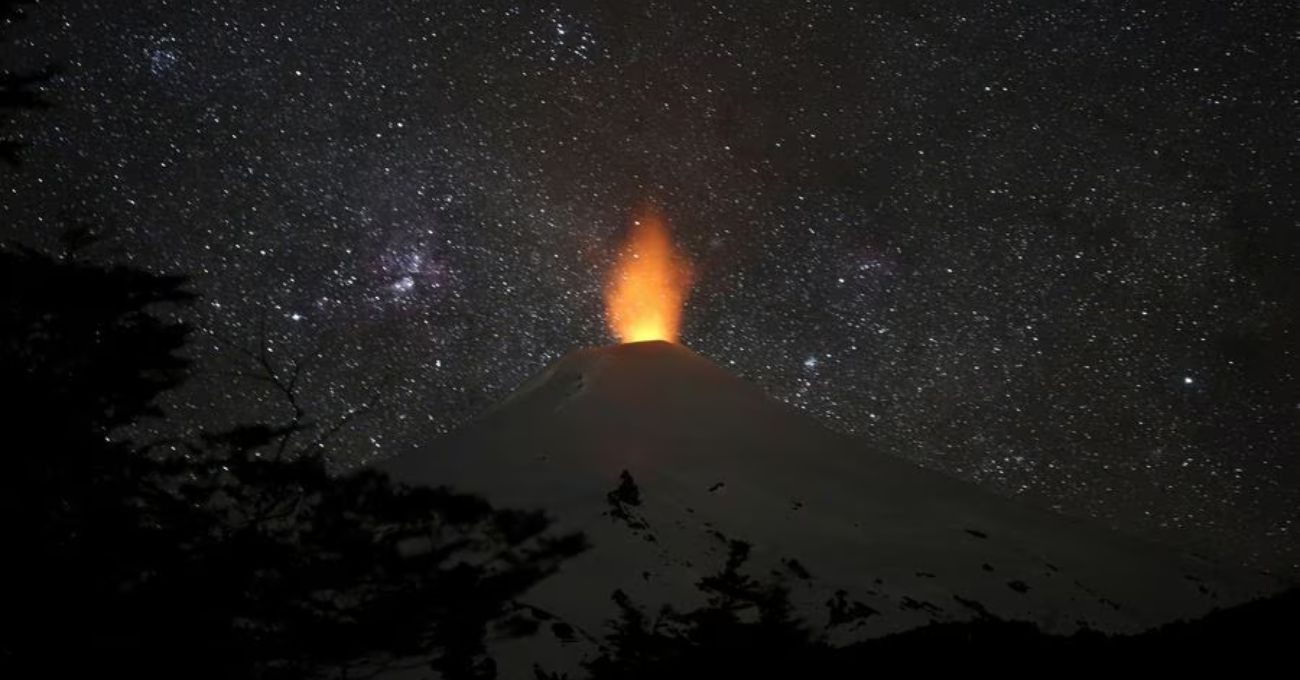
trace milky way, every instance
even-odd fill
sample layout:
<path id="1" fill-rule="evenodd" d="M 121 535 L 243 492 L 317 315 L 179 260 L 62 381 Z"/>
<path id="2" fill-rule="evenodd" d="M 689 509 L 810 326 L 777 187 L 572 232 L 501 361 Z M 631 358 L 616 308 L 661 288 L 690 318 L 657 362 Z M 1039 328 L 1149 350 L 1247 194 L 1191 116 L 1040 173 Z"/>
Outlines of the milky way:
<path id="1" fill-rule="evenodd" d="M 266 345 L 278 362 L 304 361 L 303 396 L 322 422 L 357 412 L 336 443 L 339 464 L 353 464 L 424 444 L 482 410 L 536 370 L 573 348 L 610 342 L 601 315 L 603 277 L 637 205 L 657 204 L 697 269 L 682 342 L 836 428 L 862 435 L 872 446 L 1043 505 L 1282 570 L 1296 568 L 1300 527 L 1300 364 L 1297 360 L 1300 67 L 1292 2 L 911 2 L 562 3 L 91 1 L 38 3 L 1 52 L 10 66 L 63 65 L 45 92 L 56 107 L 21 120 L 25 167 L 0 176 L 2 235 L 48 246 L 61 223 L 85 220 L 105 227 L 97 257 L 193 276 L 200 376 L 171 400 L 170 412 L 199 426 L 285 411 L 273 392 L 227 375 L 248 368 L 231 344 Z"/>

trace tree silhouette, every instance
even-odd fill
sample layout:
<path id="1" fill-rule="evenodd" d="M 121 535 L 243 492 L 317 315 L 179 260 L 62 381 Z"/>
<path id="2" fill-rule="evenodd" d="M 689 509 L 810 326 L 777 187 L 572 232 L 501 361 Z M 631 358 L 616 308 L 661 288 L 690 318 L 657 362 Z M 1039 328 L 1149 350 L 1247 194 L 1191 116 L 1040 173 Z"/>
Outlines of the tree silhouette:
<path id="1" fill-rule="evenodd" d="M 807 674 L 809 670 L 823 665 L 831 649 L 804 624 L 793 616 L 786 589 L 779 580 L 763 584 L 742 571 L 750 550 L 749 544 L 735 540 L 728 542 L 729 555 L 721 571 L 700 580 L 696 585 L 707 598 L 704 605 L 684 612 L 668 605 L 652 617 L 634 603 L 622 590 L 612 595 L 621 615 L 613 624 L 602 653 L 586 666 L 594 680 L 615 679 L 754 677 L 818 677 Z"/>
<path id="2" fill-rule="evenodd" d="M 1210 650 L 1231 650 L 1233 654 L 1284 658 L 1290 651 L 1300 608 L 1300 589 L 1292 589 L 1276 595 L 1215 612 L 1199 620 L 1174 622 L 1137 635 L 1109 635 L 1084 629 L 1070 635 L 1048 634 L 1031 622 L 1002 620 L 988 613 L 969 621 L 940 622 L 839 647 L 829 644 L 826 633 L 832 628 L 879 612 L 853 611 L 866 606 L 849 601 L 841 590 L 827 604 L 830 619 L 826 628 L 815 627 L 795 616 L 780 574 L 763 583 L 742 571 L 750 551 L 747 543 L 731 540 L 726 564 L 715 574 L 701 579 L 696 586 L 706 597 L 705 603 L 687 611 L 667 604 L 653 617 L 621 590 L 612 595 L 619 612 L 594 659 L 585 665 L 591 680 L 635 680 L 657 678 L 685 680 L 739 677 L 820 678 L 861 678 L 899 665 L 916 666 L 941 662 L 1051 660 L 1097 665 L 1139 659 L 1182 660 L 1202 657 Z M 568 676 L 535 669 L 537 680 L 563 680 Z"/>
<path id="3" fill-rule="evenodd" d="M 482 499 L 445 490 L 396 487 L 374 470 L 332 477 L 318 453 L 286 455 L 283 444 L 300 425 L 253 423 L 160 448 L 132 442 L 119 433 L 145 416 L 159 417 L 157 396 L 183 382 L 191 366 L 179 356 L 191 329 L 162 315 L 164 306 L 181 309 L 193 299 L 183 280 L 123 267 L 103 267 L 76 259 L 77 247 L 60 259 L 11 245 L 0 253 L 0 399 L 9 472 L 0 478 L 0 527 L 8 543 L 0 587 L 5 605 L 0 633 L 0 675 L 23 678 L 34 668 L 44 675 L 122 674 L 132 677 L 359 677 L 398 664 L 435 669 L 448 678 L 492 678 L 495 667 L 484 651 L 487 634 L 510 634 L 494 627 L 520 594 L 584 547 L 580 535 L 552 536 L 543 513 L 495 509 Z"/>

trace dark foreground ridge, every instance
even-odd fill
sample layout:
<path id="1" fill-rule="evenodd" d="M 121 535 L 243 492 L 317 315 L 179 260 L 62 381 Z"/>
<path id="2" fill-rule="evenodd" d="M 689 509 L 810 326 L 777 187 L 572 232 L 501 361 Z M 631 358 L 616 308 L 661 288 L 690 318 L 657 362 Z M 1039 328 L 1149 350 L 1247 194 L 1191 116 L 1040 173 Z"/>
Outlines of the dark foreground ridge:
<path id="1" fill-rule="evenodd" d="M 1050 653 L 1077 653 L 1144 654 L 1171 651 L 1189 651 L 1205 643 L 1236 649 L 1272 647 L 1279 650 L 1294 643 L 1300 633 L 1300 589 L 1292 589 L 1277 595 L 1216 611 L 1200 619 L 1170 623 L 1137 635 L 1109 635 L 1093 631 L 1081 631 L 1069 636 L 1045 634 L 1032 624 L 989 619 L 960 623 L 936 624 L 866 642 L 846 649 L 850 655 L 888 651 L 908 652 L 939 648 L 963 648 L 985 652 L 1030 648 Z"/>
<path id="2" fill-rule="evenodd" d="M 667 678 L 683 679 L 728 677 L 863 678 L 869 671 L 893 668 L 895 663 L 917 668 L 947 667 L 973 662 L 1006 664 L 1007 668 L 1033 668 L 1022 664 L 1033 661 L 1070 662 L 1072 668 L 1109 666 L 1117 662 L 1160 660 L 1165 666 L 1182 667 L 1205 660 L 1234 657 L 1253 660 L 1281 658 L 1294 644 L 1300 619 L 1300 589 L 1212 613 L 1195 621 L 1170 624 L 1138 635 L 1116 636 L 1087 631 L 1067 636 L 1044 634 L 1032 623 L 987 619 L 961 623 L 935 624 L 837 649 L 806 637 L 805 632 L 770 608 L 757 622 L 745 624 L 726 619 L 720 609 L 691 611 L 692 633 L 686 636 L 629 630 L 627 618 L 612 638 L 617 649 L 589 665 L 592 680 Z M 552 680 L 567 677 L 538 672 L 539 679 Z"/>

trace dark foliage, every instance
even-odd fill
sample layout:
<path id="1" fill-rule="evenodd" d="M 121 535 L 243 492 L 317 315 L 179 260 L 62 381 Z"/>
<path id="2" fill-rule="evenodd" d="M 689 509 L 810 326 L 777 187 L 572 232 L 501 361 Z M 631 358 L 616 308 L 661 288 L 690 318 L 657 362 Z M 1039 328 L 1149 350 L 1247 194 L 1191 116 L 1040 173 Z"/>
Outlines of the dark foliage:
<path id="1" fill-rule="evenodd" d="M 152 402 L 158 394 L 177 385 L 185 378 L 187 363 L 176 354 L 183 346 L 190 329 L 183 324 L 165 321 L 149 312 L 152 305 L 185 305 L 194 297 L 183 290 L 184 278 L 153 275 L 124 267 L 101 268 L 72 259 L 57 260 L 16 246 L 3 251 L 0 272 L 0 351 L 4 352 L 0 378 L 5 386 L 3 411 L 25 430 L 45 438 L 56 436 L 66 444 L 87 444 L 70 439 L 102 440 L 110 431 L 148 415 L 157 415 Z M 55 413 L 59 422 L 75 423 L 78 427 L 47 429 Z"/>
<path id="2" fill-rule="evenodd" d="M 760 677 L 816 677 L 803 674 L 831 650 L 793 616 L 786 589 L 780 584 L 761 584 L 741 571 L 749 555 L 750 546 L 742 541 L 730 541 L 727 562 L 718 573 L 704 578 L 697 584 L 708 600 L 704 606 L 685 612 L 668 606 L 652 617 L 637 606 L 620 590 L 612 596 L 621 614 L 607 640 L 605 652 L 587 666 L 592 678 L 602 679 Z"/>
<path id="3" fill-rule="evenodd" d="M 1300 590 L 1292 590 L 1270 597 L 1212 613 L 1201 619 L 1173 623 L 1136 635 L 1109 635 L 1086 630 L 1068 636 L 1047 634 L 1031 623 L 1000 620 L 986 614 L 973 621 L 934 624 L 868 641 L 835 651 L 822 665 L 823 677 L 847 677 L 885 661 L 915 660 L 940 651 L 962 661 L 1017 659 L 1022 662 L 1037 660 L 1070 661 L 1073 667 L 1097 668 L 1135 661 L 1158 661 L 1167 666 L 1182 667 L 1212 659 L 1240 658 L 1254 661 L 1286 658 L 1300 629 Z"/>
<path id="4" fill-rule="evenodd" d="M 396 664 L 427 668 L 450 678 L 492 677 L 495 669 L 484 644 L 488 636 L 533 634 L 544 620 L 558 637 L 577 635 L 567 623 L 544 616 L 512 617 L 522 607 L 515 598 L 584 546 L 580 537 L 547 535 L 548 520 L 539 513 L 499 510 L 480 499 L 443 489 L 401 489 L 373 471 L 332 477 L 318 456 L 286 455 L 282 443 L 300 424 L 253 424 L 156 449 L 118 438 L 122 427 L 158 413 L 156 397 L 184 380 L 189 366 L 180 356 L 189 329 L 160 315 L 162 306 L 182 307 L 192 299 L 182 279 L 94 265 L 74 259 L 87 240 L 73 233 L 62 260 L 13 246 L 0 249 L 0 382 L 8 471 L 0 483 L 0 526 L 5 536 L 0 668 L 5 677 L 107 675 L 226 678 L 363 677 Z M 783 582 L 763 583 L 744 572 L 750 545 L 731 539 L 723 568 L 697 583 L 706 600 L 702 607 L 646 612 L 621 591 L 613 594 L 620 616 L 588 670 L 592 678 L 861 677 L 885 660 L 916 661 L 940 651 L 981 658 L 1046 656 L 1091 661 L 1201 653 L 1218 645 L 1267 653 L 1282 650 L 1297 631 L 1300 595 L 1295 592 L 1129 638 L 1085 632 L 1068 637 L 1045 635 L 1031 624 L 998 620 L 974 600 L 960 603 L 981 615 L 973 622 L 937 624 L 839 649 L 827 644 L 824 634 L 795 617 Z M 841 593 L 827 602 L 829 627 L 863 625 L 879 613 Z M 626 472 L 608 500 L 624 511 L 641 504 L 640 491 Z M 785 570 L 800 580 L 813 576 L 790 559 Z"/>
<path id="5" fill-rule="evenodd" d="M 625 524 L 635 531 L 649 531 L 649 524 L 632 509 L 641 505 L 640 490 L 632 476 L 625 468 L 621 473 L 619 485 L 614 489 L 607 493 L 606 500 L 609 509 L 608 513 L 612 518 Z M 644 534 L 645 537 L 652 538 L 650 534 Z"/>
<path id="6" fill-rule="evenodd" d="M 0 483 L 0 527 L 5 537 L 0 676 L 85 676 L 246 678 L 359 677 L 393 663 L 428 666 L 451 678 L 493 677 L 493 664 L 485 655 L 485 639 L 514 598 L 584 547 L 580 536 L 549 536 L 547 518 L 539 513 L 498 510 L 478 498 L 445 490 L 399 488 L 374 471 L 331 477 L 320 457 L 282 454 L 292 427 L 253 424 L 156 449 L 119 439 L 121 428 L 158 413 L 156 397 L 184 379 L 188 366 L 180 356 L 189 328 L 159 316 L 160 306 L 182 306 L 192 299 L 181 279 L 54 258 L 12 246 L 0 249 L 0 396 L 7 469 Z"/>
<path id="7" fill-rule="evenodd" d="M 599 654 L 584 665 L 591 680 L 754 678 L 860 678 L 899 665 L 930 668 L 961 664 L 1068 660 L 1076 667 L 1099 668 L 1107 664 L 1154 660 L 1165 663 L 1246 651 L 1254 658 L 1281 658 L 1300 631 L 1300 589 L 1218 612 L 1196 621 L 1175 623 L 1137 635 L 1105 635 L 1086 628 L 1067 636 L 1047 634 L 1032 622 L 1000 620 L 983 603 L 956 595 L 954 600 L 973 616 L 972 620 L 941 622 L 840 647 L 829 643 L 831 632 L 852 631 L 859 633 L 880 621 L 881 612 L 839 590 L 825 602 L 828 614 L 823 628 L 796 617 L 785 584 L 788 577 L 807 582 L 815 578 L 796 558 L 781 559 L 784 569 L 771 572 L 772 580 L 761 582 L 745 572 L 751 545 L 713 532 L 729 549 L 722 569 L 696 582 L 705 604 L 686 611 L 670 603 L 653 615 L 621 589 L 611 595 L 619 613 L 603 640 L 595 640 Z M 641 492 L 626 469 L 617 488 L 606 495 L 612 514 L 628 519 L 628 508 L 641 505 Z M 927 611 L 937 620 L 941 610 L 936 604 L 904 596 L 898 603 L 902 608 Z M 562 680 L 568 676 L 535 666 L 537 680 Z M 1020 594 L 1030 587 L 1021 581 L 1009 581 L 1006 586 Z M 968 528 L 966 532 L 977 538 L 987 538 L 986 532 Z M 936 578 L 936 573 L 916 572 L 917 577 Z"/>
<path id="8" fill-rule="evenodd" d="M 1173 623 L 1135 636 L 1107 635 L 1086 630 L 1067 636 L 1045 634 L 1033 623 L 999 620 L 978 603 L 966 600 L 962 603 L 980 614 L 974 620 L 933 624 L 844 647 L 831 646 L 823 633 L 794 618 L 787 591 L 779 582 L 763 584 L 740 572 L 748 556 L 748 545 L 734 540 L 724 569 L 697 584 L 707 598 L 705 605 L 684 613 L 670 606 L 651 617 L 620 590 L 612 596 L 621 613 L 597 658 L 587 666 L 593 680 L 640 678 L 709 679 L 723 677 L 784 678 L 860 678 L 901 665 L 917 668 L 941 668 L 978 662 L 998 669 L 1010 659 L 1021 665 L 1033 661 L 1071 662 L 1073 668 L 1100 668 L 1110 664 L 1152 660 L 1179 667 L 1201 660 L 1244 654 L 1253 659 L 1284 658 L 1300 629 L 1300 589 L 1213 613 L 1197 621 Z M 828 629 L 865 620 L 879 613 L 859 602 L 850 602 L 842 590 L 826 604 L 831 612 Z M 537 678 L 544 680 L 561 678 L 538 669 Z"/>
<path id="9" fill-rule="evenodd" d="M 620 475 L 620 483 L 615 489 L 607 494 L 607 500 L 609 505 L 617 507 L 628 506 L 639 506 L 641 502 L 639 489 L 631 475 L 627 470 L 623 470 Z"/>

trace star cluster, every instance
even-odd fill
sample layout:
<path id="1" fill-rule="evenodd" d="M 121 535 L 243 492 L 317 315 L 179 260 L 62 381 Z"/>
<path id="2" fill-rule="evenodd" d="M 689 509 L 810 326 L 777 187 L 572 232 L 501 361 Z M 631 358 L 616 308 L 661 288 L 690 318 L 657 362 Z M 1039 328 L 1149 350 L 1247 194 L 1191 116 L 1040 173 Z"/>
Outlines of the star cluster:
<path id="1" fill-rule="evenodd" d="M 304 400 L 323 419 L 348 419 L 338 436 L 340 464 L 355 464 L 425 444 L 496 401 L 527 376 L 574 347 L 609 343 L 600 311 L 603 275 L 636 206 L 657 204 L 697 268 L 682 341 L 781 398 L 880 449 L 1041 504 L 1279 570 L 1297 569 L 1300 522 L 1300 364 L 1297 360 L 1300 64 L 1291 3 L 1241 0 L 865 2 L 276 2 L 45 0 L 6 33 L 5 64 L 63 67 L 45 91 L 57 108 L 33 113 L 21 129 L 27 162 L 0 185 L 2 235 L 39 245 L 70 220 L 106 225 L 100 257 L 193 276 L 200 375 L 169 407 L 192 422 L 212 424 L 284 408 L 273 391 L 228 377 L 248 359 L 233 346 L 262 346 L 277 363 L 302 362 Z"/>

